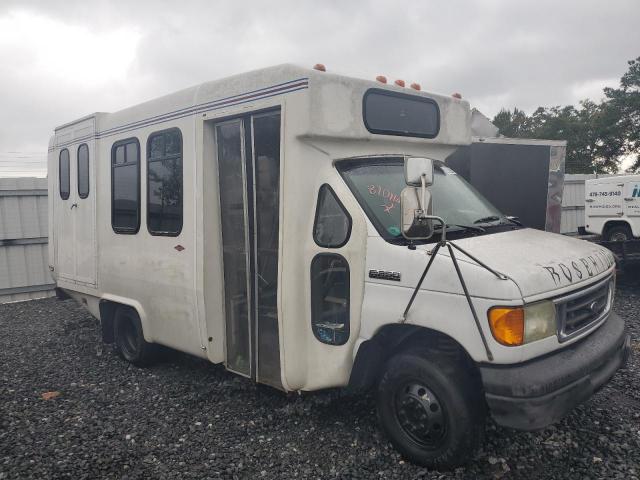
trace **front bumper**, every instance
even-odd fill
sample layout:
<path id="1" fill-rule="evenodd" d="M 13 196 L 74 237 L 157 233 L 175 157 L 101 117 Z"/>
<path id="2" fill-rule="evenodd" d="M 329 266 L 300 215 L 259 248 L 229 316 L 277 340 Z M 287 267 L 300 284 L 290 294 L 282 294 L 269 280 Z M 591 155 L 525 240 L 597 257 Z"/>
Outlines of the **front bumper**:
<path id="1" fill-rule="evenodd" d="M 587 399 L 610 379 L 618 369 L 626 363 L 630 350 L 630 337 L 627 332 L 622 318 L 613 312 L 603 325 L 580 341 L 548 355 L 521 364 L 511 365 L 479 365 L 487 402 L 492 416 L 497 423 L 504 426 L 524 430 L 534 430 L 542 428 L 560 419 L 576 406 Z"/>

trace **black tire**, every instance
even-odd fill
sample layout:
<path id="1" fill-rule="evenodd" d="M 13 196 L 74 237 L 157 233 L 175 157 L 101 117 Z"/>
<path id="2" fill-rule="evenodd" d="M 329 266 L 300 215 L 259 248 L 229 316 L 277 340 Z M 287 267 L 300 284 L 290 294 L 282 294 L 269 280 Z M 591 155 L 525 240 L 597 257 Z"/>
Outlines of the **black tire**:
<path id="1" fill-rule="evenodd" d="M 393 356 L 387 364 L 386 369 L 378 385 L 377 404 L 379 421 L 383 430 L 397 450 L 409 461 L 424 466 L 437 469 L 450 469 L 464 464 L 470 460 L 484 438 L 486 408 L 480 385 L 470 374 L 462 362 L 453 360 L 435 352 L 428 357 L 422 351 L 410 351 Z"/>
<path id="2" fill-rule="evenodd" d="M 606 237 L 606 241 L 616 242 L 620 242 L 629 240 L 633 238 L 633 236 L 630 227 L 627 225 L 615 225 L 608 229 L 607 228 Z"/>
<path id="3" fill-rule="evenodd" d="M 145 341 L 143 334 L 142 326 L 138 315 L 135 309 L 123 305 L 117 307 L 114 316 L 114 342 L 116 350 L 121 357 L 134 365 L 142 367 L 151 365 L 156 361 L 158 356 L 159 346 Z"/>

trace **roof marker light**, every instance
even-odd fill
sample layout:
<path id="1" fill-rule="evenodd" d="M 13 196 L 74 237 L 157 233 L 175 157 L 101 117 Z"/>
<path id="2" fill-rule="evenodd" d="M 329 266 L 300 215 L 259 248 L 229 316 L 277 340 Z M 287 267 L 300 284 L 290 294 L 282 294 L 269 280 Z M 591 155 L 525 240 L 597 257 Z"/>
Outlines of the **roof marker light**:
<path id="1" fill-rule="evenodd" d="M 398 79 L 394 81 L 395 85 L 396 85 L 400 87 L 405 87 L 405 81 L 401 79 Z"/>
<path id="2" fill-rule="evenodd" d="M 386 77 L 382 75 L 378 75 L 376 78 L 377 81 L 381 83 L 385 84 L 387 83 L 387 79 Z"/>
<path id="3" fill-rule="evenodd" d="M 415 83 L 415 82 L 410 85 L 410 87 L 413 89 L 419 91 L 421 90 L 421 87 L 419 83 Z"/>
<path id="4" fill-rule="evenodd" d="M 326 72 L 326 68 L 324 64 L 323 64 L 318 63 L 313 66 L 313 69 L 324 72 Z"/>
<path id="5" fill-rule="evenodd" d="M 458 99 L 462 99 L 462 95 L 461 94 L 456 92 L 451 95 L 452 97 Z"/>

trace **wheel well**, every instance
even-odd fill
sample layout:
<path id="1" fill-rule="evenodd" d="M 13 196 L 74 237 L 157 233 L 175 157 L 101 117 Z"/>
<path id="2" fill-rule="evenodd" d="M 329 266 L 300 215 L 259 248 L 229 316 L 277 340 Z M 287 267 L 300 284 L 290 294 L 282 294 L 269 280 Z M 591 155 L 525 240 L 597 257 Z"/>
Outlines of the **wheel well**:
<path id="1" fill-rule="evenodd" d="M 605 236 L 611 228 L 619 226 L 623 226 L 628 228 L 630 230 L 631 228 L 628 222 L 623 220 L 611 220 L 606 222 L 603 228 L 603 236 Z"/>
<path id="2" fill-rule="evenodd" d="M 479 378 L 479 372 L 474 362 L 463 347 L 451 337 L 438 331 L 415 325 L 394 324 L 384 326 L 370 339 L 361 344 L 355 359 L 349 382 L 349 388 L 360 390 L 366 390 L 376 385 L 386 363 L 394 355 L 402 351 L 419 349 L 442 356 L 446 356 L 457 362 L 461 362 L 473 372 L 473 376 Z"/>

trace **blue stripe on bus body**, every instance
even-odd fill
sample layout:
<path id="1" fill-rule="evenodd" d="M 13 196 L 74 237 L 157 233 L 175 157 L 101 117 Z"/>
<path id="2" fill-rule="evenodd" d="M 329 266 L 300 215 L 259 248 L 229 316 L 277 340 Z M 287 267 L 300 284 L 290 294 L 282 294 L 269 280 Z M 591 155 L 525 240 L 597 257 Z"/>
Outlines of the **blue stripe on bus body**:
<path id="1" fill-rule="evenodd" d="M 305 82 L 308 84 L 308 79 L 304 78 L 299 79 L 247 92 L 226 97 L 201 104 L 188 106 L 171 112 L 166 112 L 146 119 L 133 122 L 108 129 L 100 133 L 110 133 L 114 130 L 123 128 L 135 125 L 139 123 L 157 119 L 169 115 L 182 113 L 206 106 L 239 98 L 254 94 L 258 94 L 257 97 L 261 94 L 265 94 L 274 89 L 281 89 L 288 85 L 292 87 L 295 85 L 289 85 L 294 83 Z"/>
<path id="2" fill-rule="evenodd" d="M 205 103 L 194 106 L 184 108 L 145 119 L 84 136 L 55 146 L 50 151 L 84 141 L 84 140 L 104 138 L 123 133 L 140 128 L 153 125 L 167 121 L 182 118 L 199 113 L 207 111 L 218 110 L 226 107 L 233 106 L 294 92 L 308 88 L 308 79 L 298 79 L 251 92 L 244 93 Z M 256 92 L 261 92 L 260 94 L 251 95 Z M 283 88 L 284 84 L 289 86 Z"/>
<path id="3" fill-rule="evenodd" d="M 183 117 L 211 110 L 216 110 L 224 107 L 237 105 L 251 101 L 257 100 L 295 91 L 305 88 L 308 88 L 307 83 L 300 83 L 300 84 L 273 90 L 256 95 L 250 95 L 234 96 L 239 98 L 235 100 L 227 100 L 225 99 L 194 106 L 189 108 L 167 113 L 135 122 L 128 127 L 122 126 L 103 131 L 97 134 L 100 138 L 151 125 L 165 121 Z"/>
<path id="4" fill-rule="evenodd" d="M 201 112 L 218 110 L 230 106 L 234 106 L 252 102 L 256 100 L 261 100 L 281 95 L 285 93 L 289 93 L 309 88 L 306 86 L 297 88 L 264 96 L 256 98 L 252 98 L 239 102 L 223 105 L 213 108 L 207 108 L 194 112 L 188 112 L 184 114 L 170 117 L 171 118 L 162 119 L 143 125 L 137 126 L 128 130 L 121 131 L 105 134 L 101 133 L 95 138 L 105 138 L 139 128 L 153 125 L 171 120 L 179 119 L 193 115 Z"/>

